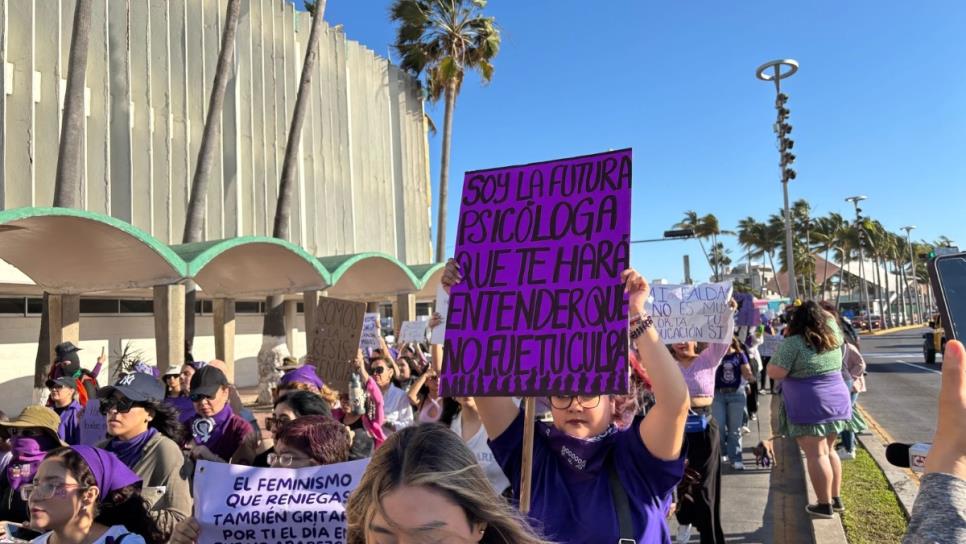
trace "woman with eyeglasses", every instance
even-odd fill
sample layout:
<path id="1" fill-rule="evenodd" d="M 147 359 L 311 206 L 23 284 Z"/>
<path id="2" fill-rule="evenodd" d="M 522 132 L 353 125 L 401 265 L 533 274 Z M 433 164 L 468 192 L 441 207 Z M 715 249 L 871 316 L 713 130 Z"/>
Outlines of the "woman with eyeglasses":
<path id="1" fill-rule="evenodd" d="M 50 393 L 48 404 L 60 417 L 61 423 L 59 427 L 58 434 L 63 441 L 69 445 L 74 445 L 80 443 L 80 421 L 83 408 L 77 399 L 76 382 L 73 378 L 63 376 L 55 379 L 48 379 L 45 385 L 49 389 Z"/>
<path id="2" fill-rule="evenodd" d="M 45 533 L 30 542 L 41 544 L 160 544 L 167 541 L 147 512 L 146 503 L 140 494 L 141 479 L 110 452 L 88 446 L 74 446 L 51 451 L 41 465 L 32 485 L 25 485 L 21 490 L 24 499 L 29 502 L 31 519 L 28 528 Z"/>
<path id="3" fill-rule="evenodd" d="M 475 457 L 455 434 L 439 424 L 428 424 L 407 428 L 391 436 L 374 455 L 355 491 L 351 494 L 346 509 L 349 544 L 384 543 L 414 543 L 547 544 L 529 528 L 526 521 L 504 500 L 496 495 Z M 614 542 L 601 539 L 593 542 Z"/>
<path id="4" fill-rule="evenodd" d="M 267 456 L 271 468 L 289 468 L 293 469 L 340 463 L 349 461 L 350 435 L 346 427 L 330 417 L 317 415 L 299 417 L 284 424 L 277 430 L 275 450 Z M 177 526 L 170 542 L 177 544 L 193 544 L 197 542 L 200 532 L 200 526 L 194 518 L 188 518 Z"/>
<path id="5" fill-rule="evenodd" d="M 414 424 L 414 414 L 409 398 L 405 392 L 393 383 L 395 375 L 394 367 L 389 359 L 385 357 L 378 357 L 371 360 L 368 375 L 364 367 L 360 371 L 363 383 L 367 382 L 370 375 L 381 392 L 383 400 L 383 408 L 385 419 L 383 427 L 388 434 Z"/>
<path id="6" fill-rule="evenodd" d="M 143 480 L 142 495 L 149 504 L 150 514 L 165 537 L 169 536 L 177 523 L 190 515 L 193 503 L 188 479 L 189 471 L 185 466 L 185 458 L 180 446 L 184 432 L 174 408 L 164 402 L 164 386 L 149 374 L 133 373 L 121 377 L 116 384 L 99 390 L 100 410 L 105 417 L 110 438 L 96 445 L 114 454 Z"/>
<path id="7" fill-rule="evenodd" d="M 644 307 L 650 291 L 647 281 L 633 269 L 622 272 L 630 316 L 629 335 L 651 380 L 656 403 L 645 417 L 637 417 L 627 429 L 619 429 L 615 424 L 615 401 L 610 395 L 550 396 L 552 424 L 536 423 L 533 448 L 530 518 L 537 522 L 548 539 L 573 543 L 617 542 L 621 537 L 648 543 L 671 543 L 665 516 L 673 490 L 684 472 L 683 437 L 689 402 L 684 378 L 662 341 Z M 509 397 L 476 397 L 476 402 L 483 425 L 490 437 L 489 446 L 512 485 L 514 497 L 519 497 L 525 420 L 523 411 Z M 456 261 L 449 260 L 441 282 L 446 290 L 463 279 Z"/>
<path id="8" fill-rule="evenodd" d="M 229 403 L 229 390 L 227 378 L 221 370 L 211 365 L 207 365 L 196 372 L 191 378 L 190 396 L 196 415 L 189 420 L 186 426 L 191 431 L 191 438 L 185 446 L 192 460 L 201 459 L 216 462 L 239 462 L 246 465 L 254 456 L 248 457 L 246 452 L 236 459 L 236 455 L 244 448 L 247 452 L 254 433 L 252 426 L 245 419 L 234 413 Z"/>
<path id="9" fill-rule="evenodd" d="M 0 479 L 0 520 L 22 523 L 29 518 L 27 503 L 21 496 L 20 489 L 32 481 L 46 453 L 64 445 L 58 436 L 59 418 L 53 410 L 44 406 L 32 405 L 26 407 L 16 419 L 0 422 L 0 438 L 9 439 L 11 447 L 12 457 Z"/>

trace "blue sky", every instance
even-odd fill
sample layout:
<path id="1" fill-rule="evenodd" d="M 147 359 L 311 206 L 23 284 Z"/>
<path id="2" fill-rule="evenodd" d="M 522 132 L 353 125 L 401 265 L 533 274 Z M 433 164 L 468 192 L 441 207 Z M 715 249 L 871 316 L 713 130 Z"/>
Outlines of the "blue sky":
<path id="1" fill-rule="evenodd" d="M 869 195 L 862 209 L 892 230 L 911 223 L 918 225 L 913 238 L 932 240 L 943 234 L 966 246 L 959 210 L 966 199 L 966 73 L 959 62 L 966 57 L 966 3 L 953 0 L 922 2 L 854 0 L 847 2 L 673 1 L 492 0 L 485 11 L 494 16 L 504 35 L 492 84 L 483 87 L 474 76 L 465 82 L 455 110 L 447 242 L 453 246 L 463 171 L 632 147 L 634 151 L 633 239 L 658 237 L 689 209 L 717 215 L 724 228 L 734 229 L 738 219 L 751 215 L 762 221 L 783 204 L 774 135 L 773 86 L 754 78 L 755 67 L 770 59 L 792 57 L 802 64 L 799 73 L 782 83 L 789 96 L 798 177 L 790 186 L 791 199 L 808 199 L 816 214 L 853 212 L 843 198 L 856 194 Z M 386 56 L 395 31 L 387 16 L 389 0 L 329 0 L 325 17 L 331 24 L 344 24 L 348 36 Z M 711 273 L 696 241 L 634 245 L 631 263 L 649 277 L 682 280 L 682 254 L 690 254 L 695 279 L 706 279 Z M 438 181 L 439 135 L 430 139 L 434 195 Z M 736 262 L 743 257 L 734 237 L 725 239 Z M 442 126 L 441 105 L 427 105 L 431 116 Z"/>

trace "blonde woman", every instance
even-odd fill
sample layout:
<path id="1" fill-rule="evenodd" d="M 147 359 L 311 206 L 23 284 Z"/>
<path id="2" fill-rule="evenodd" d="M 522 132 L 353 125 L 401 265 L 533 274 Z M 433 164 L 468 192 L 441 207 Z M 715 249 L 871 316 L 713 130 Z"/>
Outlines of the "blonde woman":
<path id="1" fill-rule="evenodd" d="M 394 434 L 375 452 L 357 488 L 350 497 L 347 507 L 349 544 L 447 542 L 494 544 L 542 544 L 546 543 L 531 531 L 525 521 L 506 502 L 497 496 L 474 455 L 457 435 L 440 424 L 427 424 L 406 428 Z"/>

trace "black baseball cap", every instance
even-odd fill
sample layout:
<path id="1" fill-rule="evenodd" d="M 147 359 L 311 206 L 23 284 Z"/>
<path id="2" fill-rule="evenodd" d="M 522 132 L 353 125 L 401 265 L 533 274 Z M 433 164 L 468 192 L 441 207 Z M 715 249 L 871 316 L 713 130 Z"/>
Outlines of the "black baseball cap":
<path id="1" fill-rule="evenodd" d="M 45 384 L 46 388 L 51 388 L 57 385 L 72 389 L 77 389 L 76 381 L 74 378 L 66 376 L 62 376 L 57 378 L 52 379 L 48 379 Z"/>
<path id="2" fill-rule="evenodd" d="M 139 402 L 144 402 L 149 401 L 160 402 L 164 400 L 165 396 L 165 386 L 156 378 L 148 374 L 136 372 L 123 375 L 114 385 L 105 387 L 98 390 L 97 396 L 101 398 L 106 398 L 112 395 L 115 391 L 119 392 L 125 397 L 132 401 Z"/>
<path id="3" fill-rule="evenodd" d="M 195 395 L 214 396 L 220 388 L 228 385 L 228 381 L 224 373 L 219 369 L 213 366 L 206 365 L 195 373 L 192 377 L 190 383 L 190 394 Z"/>

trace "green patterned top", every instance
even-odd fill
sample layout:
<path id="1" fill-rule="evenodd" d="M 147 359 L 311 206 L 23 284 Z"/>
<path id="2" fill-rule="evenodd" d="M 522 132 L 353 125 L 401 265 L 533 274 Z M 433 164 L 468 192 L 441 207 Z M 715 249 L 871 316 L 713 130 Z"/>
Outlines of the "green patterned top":
<path id="1" fill-rule="evenodd" d="M 803 336 L 797 335 L 786 338 L 779 346 L 769 362 L 769 365 L 774 365 L 789 370 L 789 377 L 796 378 L 806 378 L 835 371 L 842 371 L 842 352 L 840 348 L 843 342 L 843 336 L 840 329 L 834 319 L 830 319 L 827 323 L 833 330 L 836 340 L 836 348 L 823 353 L 818 353 L 806 343 Z"/>

